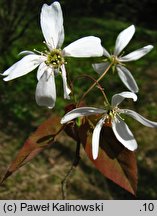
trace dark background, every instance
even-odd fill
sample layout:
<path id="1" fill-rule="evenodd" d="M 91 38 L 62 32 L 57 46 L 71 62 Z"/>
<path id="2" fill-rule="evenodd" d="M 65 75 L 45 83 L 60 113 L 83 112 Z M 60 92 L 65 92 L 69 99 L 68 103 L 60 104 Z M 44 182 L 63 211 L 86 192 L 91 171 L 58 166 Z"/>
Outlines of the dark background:
<path id="1" fill-rule="evenodd" d="M 91 16 L 111 18 L 126 21 L 131 21 L 135 24 L 139 24 L 148 28 L 155 29 L 157 28 L 157 23 L 156 25 L 157 17 L 157 1 L 155 0 L 144 0 L 140 1 L 134 0 L 85 0 L 87 1 L 81 0 L 77 1 L 69 0 L 62 0 L 64 1 L 60 1 L 63 5 L 65 13 L 68 16 L 69 13 L 74 15 L 77 16 Z"/>

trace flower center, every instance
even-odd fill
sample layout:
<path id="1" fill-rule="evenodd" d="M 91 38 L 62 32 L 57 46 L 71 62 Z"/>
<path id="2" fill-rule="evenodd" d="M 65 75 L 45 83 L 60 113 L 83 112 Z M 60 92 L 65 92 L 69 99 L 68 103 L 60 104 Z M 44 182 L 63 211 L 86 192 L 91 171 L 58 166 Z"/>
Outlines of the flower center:
<path id="1" fill-rule="evenodd" d="M 118 56 L 112 55 L 110 59 L 111 63 L 113 63 L 114 67 L 115 66 L 120 63 L 117 57 Z"/>
<path id="2" fill-rule="evenodd" d="M 112 70 L 114 74 L 116 67 L 116 65 L 120 65 L 124 66 L 124 64 L 120 62 L 118 57 L 114 55 L 111 55 L 108 59 L 109 62 L 112 63 Z"/>
<path id="3" fill-rule="evenodd" d="M 105 120 L 105 124 L 103 125 L 110 127 L 112 126 L 112 122 L 113 118 L 115 121 L 117 118 L 116 117 L 117 115 L 121 118 L 119 115 L 118 111 L 118 107 L 110 107 L 107 112 L 107 115 Z"/>
<path id="4" fill-rule="evenodd" d="M 61 66 L 66 63 L 62 55 L 62 53 L 60 49 L 53 49 L 52 51 L 47 53 L 47 60 L 44 62 L 49 66 L 51 66 L 55 69 L 60 69 Z"/>

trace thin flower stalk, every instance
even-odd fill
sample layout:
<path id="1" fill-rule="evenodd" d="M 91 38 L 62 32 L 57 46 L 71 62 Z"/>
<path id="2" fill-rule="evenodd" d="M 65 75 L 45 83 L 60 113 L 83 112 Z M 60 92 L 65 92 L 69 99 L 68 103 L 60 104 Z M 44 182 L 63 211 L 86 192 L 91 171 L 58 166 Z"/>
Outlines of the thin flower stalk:
<path id="1" fill-rule="evenodd" d="M 79 105 L 90 91 L 101 81 L 112 66 L 112 62 L 101 75 L 89 88 L 82 96 L 80 100 L 81 101 L 79 101 L 77 106 L 79 106 Z M 105 95 L 105 99 L 107 104 L 108 104 L 108 100 L 106 96 L 106 93 Z"/>

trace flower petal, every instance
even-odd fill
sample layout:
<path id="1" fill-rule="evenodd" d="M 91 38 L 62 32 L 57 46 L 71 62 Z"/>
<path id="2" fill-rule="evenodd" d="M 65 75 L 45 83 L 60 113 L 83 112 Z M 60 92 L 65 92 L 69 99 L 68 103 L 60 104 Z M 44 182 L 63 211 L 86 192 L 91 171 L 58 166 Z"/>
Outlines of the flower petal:
<path id="1" fill-rule="evenodd" d="M 112 128 L 115 135 L 119 142 L 122 144 L 128 149 L 132 151 L 135 151 L 133 150 L 137 149 L 137 143 L 132 133 L 124 121 L 119 118 L 119 119 L 114 120 L 112 123 Z"/>
<path id="2" fill-rule="evenodd" d="M 47 64 L 46 66 L 45 62 L 42 62 L 39 66 L 37 72 L 37 77 L 38 81 L 42 76 L 43 74 L 47 69 Z"/>
<path id="3" fill-rule="evenodd" d="M 64 36 L 65 38 L 64 32 L 64 28 L 62 25 L 62 28 L 60 32 L 58 37 L 58 41 L 57 48 L 61 48 L 64 41 Z"/>
<path id="4" fill-rule="evenodd" d="M 102 128 L 106 117 L 101 119 L 100 119 L 95 128 L 94 129 L 92 137 L 92 153 L 94 161 L 96 158 L 97 160 L 99 147 L 100 133 Z"/>
<path id="5" fill-rule="evenodd" d="M 35 53 L 31 51 L 26 50 L 21 52 L 17 55 L 24 55 L 35 54 Z"/>
<path id="6" fill-rule="evenodd" d="M 111 56 L 108 51 L 104 48 L 103 49 L 103 55 L 109 58 L 111 57 Z"/>
<path id="7" fill-rule="evenodd" d="M 139 91 L 139 89 L 135 80 L 132 75 L 127 68 L 126 68 L 122 66 L 118 65 L 116 68 L 118 72 L 118 74 L 120 78 L 124 84 L 130 91 L 135 92 L 135 93 Z"/>
<path id="8" fill-rule="evenodd" d="M 121 62 L 128 62 L 137 60 L 141 58 L 153 49 L 153 46 L 151 45 L 147 45 L 149 46 L 146 46 L 142 48 L 132 52 L 125 56 L 119 58 L 118 60 Z"/>
<path id="9" fill-rule="evenodd" d="M 130 26 L 121 32 L 120 33 L 117 38 L 116 41 L 115 46 L 114 55 L 118 56 L 123 49 L 125 48 L 132 38 L 135 32 L 135 28 L 134 25 L 132 25 Z"/>
<path id="10" fill-rule="evenodd" d="M 137 95 L 136 94 L 132 92 L 126 91 L 127 92 L 123 92 L 118 94 L 113 95 L 111 102 L 111 104 L 113 107 L 117 106 L 126 98 L 132 98 L 135 102 L 137 99 Z"/>
<path id="11" fill-rule="evenodd" d="M 107 112 L 103 109 L 100 109 L 92 107 L 81 107 L 79 108 L 73 109 L 73 110 L 64 115 L 64 116 L 61 120 L 61 124 L 67 123 L 67 122 L 72 120 L 78 117 L 91 115 L 104 113 Z"/>
<path id="12" fill-rule="evenodd" d="M 3 79 L 4 81 L 8 81 L 22 76 L 32 71 L 33 70 L 46 59 L 44 58 L 46 57 L 38 55 L 34 54 L 35 55 L 30 54 L 24 57 L 19 61 L 14 64 L 2 74 L 5 76 L 8 76 Z"/>
<path id="13" fill-rule="evenodd" d="M 106 63 L 100 63 L 92 64 L 93 69 L 99 74 L 101 75 L 108 67 L 110 64 L 109 62 L 104 62 Z"/>
<path id="14" fill-rule="evenodd" d="M 52 73 L 52 69 L 47 67 L 47 69 L 42 76 L 39 81 L 36 88 L 36 92 L 35 96 L 37 104 L 40 106 L 45 106 L 51 108 L 53 108 L 55 106 L 56 96 L 56 88 L 55 84 L 54 73 Z"/>
<path id="15" fill-rule="evenodd" d="M 142 124 L 148 127 L 157 127 L 157 122 L 151 121 L 145 118 L 139 114 L 132 110 L 126 109 L 121 110 L 124 112 L 122 113 L 126 113 L 125 114 L 130 116 Z"/>
<path id="16" fill-rule="evenodd" d="M 91 36 L 87 36 L 89 37 L 84 37 L 80 39 L 79 39 L 65 47 L 63 50 L 63 54 L 64 56 L 81 57 L 93 57 L 102 56 L 103 54 L 103 47 L 101 45 L 101 40 L 97 37 Z"/>
<path id="17" fill-rule="evenodd" d="M 66 99 L 70 99 L 69 93 L 70 95 L 71 91 L 68 87 L 67 83 L 66 70 L 64 65 L 61 66 L 62 74 L 63 85 L 64 93 L 64 98 Z"/>
<path id="18" fill-rule="evenodd" d="M 46 4 L 45 3 L 42 7 L 40 18 L 41 26 L 42 31 L 48 47 L 51 50 L 55 48 L 59 48 L 62 44 L 64 39 L 64 34 L 63 19 L 62 10 L 59 2 L 56 1 L 49 6 Z"/>

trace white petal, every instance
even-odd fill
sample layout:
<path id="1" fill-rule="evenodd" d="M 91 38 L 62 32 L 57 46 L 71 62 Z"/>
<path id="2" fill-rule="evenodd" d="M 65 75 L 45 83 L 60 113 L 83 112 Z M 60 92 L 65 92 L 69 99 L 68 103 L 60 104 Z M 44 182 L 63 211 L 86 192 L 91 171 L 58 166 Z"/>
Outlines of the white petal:
<path id="1" fill-rule="evenodd" d="M 63 124 L 74 119 L 78 117 L 91 115 L 104 113 L 106 112 L 105 110 L 92 107 L 82 107 L 74 109 L 66 114 L 65 115 L 61 120 L 61 124 Z"/>
<path id="2" fill-rule="evenodd" d="M 62 28 L 60 32 L 58 37 L 58 41 L 57 48 L 61 48 L 64 41 L 64 36 L 65 38 L 64 32 L 64 28 L 62 25 Z"/>
<path id="3" fill-rule="evenodd" d="M 135 32 L 135 28 L 134 25 L 132 25 L 130 26 L 121 32 L 120 33 L 117 38 L 116 41 L 114 53 L 114 55 L 118 56 L 123 49 L 125 48 L 132 38 Z"/>
<path id="4" fill-rule="evenodd" d="M 103 48 L 103 55 L 109 58 L 111 57 L 109 56 L 111 56 L 105 48 Z"/>
<path id="5" fill-rule="evenodd" d="M 112 99 L 111 104 L 113 107 L 116 106 L 117 106 L 126 98 L 132 98 L 135 102 L 137 99 L 137 95 L 136 94 L 132 92 L 126 91 L 127 92 L 123 92 L 118 94 L 113 95 Z"/>
<path id="6" fill-rule="evenodd" d="M 108 67 L 110 64 L 109 62 L 104 62 L 106 63 L 102 63 L 92 64 L 93 69 L 99 74 L 101 75 Z"/>
<path id="7" fill-rule="evenodd" d="M 127 68 L 126 68 L 122 66 L 118 65 L 116 68 L 118 72 L 118 74 L 120 78 L 124 84 L 130 91 L 135 92 L 135 93 L 139 91 L 139 89 L 135 80 L 132 75 Z"/>
<path id="8" fill-rule="evenodd" d="M 148 127 L 157 127 L 157 122 L 151 121 L 145 118 L 139 114 L 132 110 L 126 109 L 121 110 L 127 115 L 131 116 L 133 118 L 142 124 Z"/>
<path id="9" fill-rule="evenodd" d="M 103 47 L 101 45 L 101 40 L 97 37 L 91 36 L 87 36 L 89 37 L 86 37 L 79 39 L 74 42 L 70 44 L 66 47 L 63 50 L 63 54 L 64 56 L 81 57 L 95 57 L 102 56 L 103 54 Z"/>
<path id="10" fill-rule="evenodd" d="M 128 62 L 137 60 L 141 58 L 153 49 L 153 46 L 151 45 L 147 45 L 149 46 L 146 46 L 142 48 L 132 52 L 129 54 L 125 56 L 119 58 L 119 61 L 122 62 Z"/>
<path id="11" fill-rule="evenodd" d="M 37 71 L 37 77 L 38 81 L 42 76 L 43 74 L 47 69 L 47 64 L 46 66 L 45 62 L 42 62 L 39 66 L 38 70 Z"/>
<path id="12" fill-rule="evenodd" d="M 32 71 L 33 70 L 46 59 L 44 58 L 46 57 L 38 55 L 34 55 L 30 54 L 31 55 L 28 55 L 24 57 L 19 61 L 14 64 L 2 74 L 5 76 L 8 76 L 3 79 L 3 80 L 8 81 L 22 76 Z"/>
<path id="13" fill-rule="evenodd" d="M 53 48 L 57 48 L 62 45 L 64 38 L 63 18 L 62 11 L 62 10 L 59 2 L 56 1 L 49 6 L 46 4 L 45 3 L 42 7 L 40 18 L 41 26 L 44 37 L 49 48 L 51 51 Z"/>
<path id="14" fill-rule="evenodd" d="M 96 158 L 97 160 L 99 147 L 100 133 L 105 120 L 105 118 L 102 118 L 102 120 L 101 118 L 94 129 L 92 137 L 92 153 L 94 161 Z"/>
<path id="15" fill-rule="evenodd" d="M 114 120 L 112 123 L 112 128 L 115 135 L 119 142 L 122 144 L 128 149 L 132 151 L 135 151 L 133 150 L 137 149 L 137 143 L 132 133 L 128 127 L 125 123 L 124 121 L 119 118 L 119 119 Z"/>
<path id="16" fill-rule="evenodd" d="M 20 52 L 19 55 L 23 55 L 36 54 L 34 52 L 25 50 L 25 51 Z"/>
<path id="17" fill-rule="evenodd" d="M 61 66 L 62 74 L 63 85 L 64 93 L 64 99 L 70 99 L 69 93 L 70 95 L 71 91 L 68 87 L 67 83 L 66 70 L 64 65 Z"/>
<path id="18" fill-rule="evenodd" d="M 55 84 L 54 73 L 52 73 L 52 69 L 47 67 L 47 69 L 42 76 L 39 81 L 36 88 L 36 92 L 35 96 L 37 104 L 40 106 L 45 106 L 51 108 L 53 108 L 55 106 L 56 96 L 56 88 Z"/>

